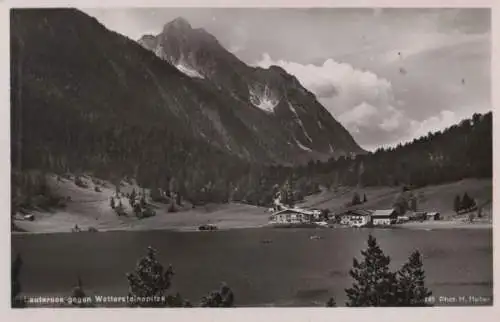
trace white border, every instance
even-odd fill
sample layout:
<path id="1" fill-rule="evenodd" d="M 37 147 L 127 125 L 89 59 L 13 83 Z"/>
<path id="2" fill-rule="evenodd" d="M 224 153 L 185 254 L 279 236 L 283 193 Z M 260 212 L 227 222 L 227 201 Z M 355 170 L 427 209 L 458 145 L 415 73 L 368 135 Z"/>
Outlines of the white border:
<path id="1" fill-rule="evenodd" d="M 423 0 L 419 1 L 369 0 L 334 1 L 322 0 L 208 0 L 177 0 L 173 1 L 147 0 L 114 0 L 62 1 L 58 0 L 44 1 L 29 0 L 21 1 L 0 1 L 0 36 L 3 40 L 0 52 L 0 82 L 0 96 L 3 103 L 0 109 L 0 148 L 2 152 L 2 161 L 0 165 L 0 205 L 4 211 L 0 216 L 5 233 L 2 251 L 3 263 L 0 267 L 2 273 L 0 279 L 0 304 L 3 308 L 1 320 L 8 321 L 28 320 L 33 321 L 96 321 L 101 320 L 138 321 L 142 320 L 157 321 L 265 321 L 269 320 L 284 321 L 373 321 L 390 322 L 431 321 L 497 321 L 500 316 L 500 296 L 498 283 L 494 283 L 495 307 L 468 307 L 423 309 L 395 308 L 384 309 L 380 308 L 353 309 L 345 308 L 328 309 L 324 308 L 295 308 L 285 309 L 277 308 L 255 309 L 251 308 L 221 309 L 99 309 L 92 310 L 68 309 L 32 309 L 10 310 L 10 231 L 8 211 L 10 204 L 10 124 L 9 113 L 10 109 L 9 78 L 9 7 L 74 7 L 81 8 L 104 7 L 282 7 L 405 7 L 410 8 L 423 7 L 427 8 L 446 7 L 492 7 L 492 89 L 500 89 L 500 2 L 493 0 Z M 494 220 L 494 281 L 499 267 L 498 254 L 499 237 L 497 233 L 497 220 Z M 496 130 L 494 131 L 494 174 L 500 161 L 497 147 L 499 143 Z M 496 188 L 497 176 L 493 175 L 494 193 L 493 209 L 497 209 L 497 202 L 500 192 Z M 495 108 L 500 102 L 500 91 L 492 90 L 492 103 Z M 500 120 L 494 110 L 493 115 L 494 129 L 500 129 Z"/>

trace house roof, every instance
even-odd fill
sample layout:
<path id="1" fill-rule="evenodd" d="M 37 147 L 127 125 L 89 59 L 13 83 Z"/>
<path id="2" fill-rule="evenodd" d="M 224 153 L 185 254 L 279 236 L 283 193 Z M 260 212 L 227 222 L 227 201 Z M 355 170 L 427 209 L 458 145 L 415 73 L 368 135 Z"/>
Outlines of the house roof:
<path id="1" fill-rule="evenodd" d="M 273 214 L 273 215 L 277 215 L 290 212 L 300 214 L 313 215 L 308 211 L 303 209 L 293 208 L 287 208 L 282 210 L 281 210 Z"/>
<path id="2" fill-rule="evenodd" d="M 394 214 L 395 210 L 393 209 L 387 209 L 383 210 L 375 210 L 372 215 L 372 217 L 388 217 Z"/>
<path id="3" fill-rule="evenodd" d="M 346 215 L 361 216 L 368 216 L 372 215 L 373 211 L 374 210 L 358 209 L 351 209 L 353 210 L 349 210 L 343 213 L 342 215 Z"/>

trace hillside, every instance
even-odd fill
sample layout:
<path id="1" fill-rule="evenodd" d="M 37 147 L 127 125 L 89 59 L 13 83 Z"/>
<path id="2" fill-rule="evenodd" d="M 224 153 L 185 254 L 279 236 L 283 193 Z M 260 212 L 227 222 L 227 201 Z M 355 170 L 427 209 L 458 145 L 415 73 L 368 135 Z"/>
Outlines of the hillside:
<path id="1" fill-rule="evenodd" d="M 177 208 L 177 212 L 169 212 L 169 204 L 151 201 L 148 197 L 148 202 L 155 211 L 157 216 L 141 219 L 136 218 L 127 198 L 115 199 L 117 204 L 121 201 L 128 216 L 117 216 L 116 212 L 110 207 L 110 197 L 115 196 L 115 186 L 109 182 L 90 177 L 82 177 L 86 187 L 77 186 L 73 178 L 67 178 L 55 176 L 48 176 L 47 183 L 51 191 L 65 199 L 65 207 L 49 210 L 40 209 L 29 212 L 35 216 L 35 221 L 23 221 L 15 220 L 15 225 L 23 231 L 41 233 L 71 232 L 76 225 L 84 231 L 92 227 L 99 231 L 120 230 L 151 230 L 158 229 L 197 230 L 200 225 L 215 224 L 221 229 L 243 228 L 261 226 L 266 224 L 269 216 L 265 208 L 235 203 L 223 205 L 210 204 L 192 209 L 192 204 L 184 201 L 182 206 Z M 137 192 L 143 190 L 134 183 L 128 183 L 123 181 L 120 185 L 120 192 L 124 194 L 130 193 L 134 188 Z M 98 193 L 94 190 L 96 186 L 100 188 Z"/>
<path id="2" fill-rule="evenodd" d="M 466 193 L 476 200 L 477 205 L 484 205 L 483 210 L 483 215 L 491 219 L 492 215 L 493 185 L 491 179 L 466 179 L 456 182 L 438 185 L 432 185 L 413 190 L 413 194 L 417 197 L 417 210 L 430 212 L 435 211 L 440 212 L 444 219 L 446 220 L 458 217 L 453 209 L 453 201 L 456 195 L 462 196 Z M 333 191 L 325 191 L 320 194 L 307 197 L 305 202 L 301 203 L 300 206 L 313 207 L 324 209 L 328 209 L 335 212 L 341 212 L 347 208 L 346 204 L 352 201 L 354 193 L 367 196 L 367 202 L 358 207 L 365 209 L 392 209 L 396 197 L 402 190 L 396 187 L 368 187 L 362 188 L 344 187 Z"/>
<path id="3" fill-rule="evenodd" d="M 128 174 L 136 176 L 138 171 L 135 167 L 142 167 L 147 159 L 166 164 L 168 168 L 178 169 L 165 154 L 175 159 L 206 159 L 205 155 L 230 155 L 246 161 L 270 163 L 294 163 L 309 159 L 362 152 L 347 131 L 308 93 L 308 103 L 294 112 L 287 107 L 294 120 L 292 125 L 283 124 L 281 114 L 271 117 L 267 113 L 225 90 L 221 84 L 187 75 L 128 38 L 108 30 L 94 19 L 75 9 L 11 10 L 11 70 L 13 130 L 14 150 L 22 149 L 25 167 L 44 166 L 51 168 L 64 168 L 94 170 L 102 166 L 108 172 L 111 164 Z M 318 144 L 308 146 L 304 131 L 315 133 L 317 115 L 321 114 L 324 129 L 313 135 Z M 292 96 L 294 91 L 305 91 L 295 79 L 286 94 Z M 283 82 L 292 76 L 275 74 L 276 81 Z M 78 152 L 74 151 L 73 146 L 79 146 Z M 180 37 L 186 30 L 180 28 Z M 315 121 L 305 121 L 309 117 Z"/>
<path id="4" fill-rule="evenodd" d="M 382 149 L 352 158 L 331 159 L 327 162 L 311 162 L 306 166 L 296 167 L 292 172 L 296 178 L 306 178 L 310 181 L 330 187 L 341 186 L 404 186 L 415 188 L 457 181 L 467 178 L 492 178 L 493 145 L 492 112 L 484 114 L 474 114 L 471 118 L 463 120 L 458 124 L 413 140 L 413 141 L 392 148 Z"/>
<path id="5" fill-rule="evenodd" d="M 224 48 L 215 37 L 202 28 L 193 29 L 187 20 L 178 18 L 165 24 L 162 32 L 156 36 L 146 35 L 139 40 L 140 44 L 190 77 L 205 80 L 214 86 L 217 90 L 234 99 L 233 108 L 235 113 L 240 119 L 252 124 L 252 129 L 265 140 L 275 142 L 270 145 L 279 150 L 284 146 L 299 147 L 306 156 L 312 153 L 324 157 L 356 154 L 365 152 L 355 142 L 345 128 L 335 120 L 317 100 L 315 96 L 301 85 L 298 80 L 280 67 L 274 66 L 268 69 L 250 67 Z M 280 135 L 284 131 L 286 138 L 283 142 Z"/>
<path id="6" fill-rule="evenodd" d="M 115 186 L 109 182 L 98 180 L 101 191 L 97 192 L 93 190 L 95 178 L 86 177 L 87 189 L 75 185 L 74 180 L 49 176 L 48 183 L 52 191 L 71 200 L 66 202 L 66 207 L 49 211 L 40 210 L 31 212 L 35 217 L 35 221 L 15 221 L 17 228 L 27 232 L 44 233 L 69 232 L 77 225 L 84 231 L 91 227 L 100 231 L 123 230 L 153 230 L 158 229 L 194 231 L 201 225 L 214 224 L 220 229 L 231 229 L 261 227 L 268 223 L 269 214 L 266 208 L 231 202 L 223 205 L 209 204 L 192 209 L 188 201 L 174 213 L 168 212 L 168 205 L 148 200 L 156 212 L 156 216 L 139 220 L 134 216 L 127 199 L 123 197 L 122 202 L 128 215 L 119 217 L 110 206 L 110 197 L 115 194 Z M 466 192 L 480 205 L 485 205 L 482 212 L 486 221 L 492 222 L 492 180 L 467 179 L 453 183 L 429 186 L 413 191 L 417 198 L 418 211 L 439 211 L 445 221 L 453 219 L 461 220 L 462 216 L 457 216 L 453 210 L 453 200 L 456 195 L 462 195 Z M 309 196 L 299 206 L 331 210 L 337 213 L 346 209 L 346 204 L 351 201 L 355 192 L 367 196 L 368 201 L 360 206 L 365 209 L 391 209 L 394 201 L 401 189 L 393 187 L 370 187 L 362 188 L 340 187 L 333 191 L 324 190 L 320 193 Z M 133 190 L 142 191 L 137 184 L 122 182 L 120 188 L 122 193 L 129 193 Z"/>

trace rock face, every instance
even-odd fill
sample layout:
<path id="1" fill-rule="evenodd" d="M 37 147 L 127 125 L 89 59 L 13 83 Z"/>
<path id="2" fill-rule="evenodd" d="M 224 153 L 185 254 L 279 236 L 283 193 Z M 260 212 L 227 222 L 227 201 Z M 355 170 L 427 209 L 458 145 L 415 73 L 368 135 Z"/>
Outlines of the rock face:
<path id="1" fill-rule="evenodd" d="M 217 39 L 203 29 L 194 29 L 184 18 L 178 18 L 164 25 L 163 32 L 156 36 L 150 35 L 143 36 L 138 42 L 144 47 L 152 51 L 159 57 L 165 60 L 190 77 L 204 79 L 228 97 L 232 98 L 242 105 L 238 113 L 245 115 L 245 120 L 254 131 L 263 135 L 262 139 L 267 141 L 271 137 L 281 137 L 274 132 L 266 133 L 274 129 L 281 132 L 285 142 L 276 140 L 275 150 L 288 145 L 291 150 L 307 151 L 311 157 L 356 154 L 364 152 L 356 143 L 342 125 L 336 121 L 316 99 L 314 95 L 305 89 L 296 78 L 277 66 L 273 66 L 268 69 L 256 68 L 248 66 L 220 45 Z M 249 121 L 253 119 L 257 120 L 252 125 Z M 247 118 L 247 114 L 254 114 L 251 118 Z"/>
<path id="2" fill-rule="evenodd" d="M 161 35 L 141 37 L 140 44 L 107 29 L 95 19 L 75 9 L 21 9 L 11 11 L 11 72 L 12 154 L 24 163 L 24 167 L 73 168 L 96 168 L 107 171 L 111 164 L 122 167 L 122 172 L 137 171 L 138 163 L 160 161 L 175 169 L 188 157 L 194 165 L 207 160 L 201 156 L 211 155 L 214 159 L 230 158 L 269 163 L 294 163 L 337 155 L 363 152 L 350 135 L 296 79 L 277 66 L 266 69 L 249 67 L 223 48 L 215 38 L 202 29 L 193 29 L 183 18 L 167 23 Z"/>

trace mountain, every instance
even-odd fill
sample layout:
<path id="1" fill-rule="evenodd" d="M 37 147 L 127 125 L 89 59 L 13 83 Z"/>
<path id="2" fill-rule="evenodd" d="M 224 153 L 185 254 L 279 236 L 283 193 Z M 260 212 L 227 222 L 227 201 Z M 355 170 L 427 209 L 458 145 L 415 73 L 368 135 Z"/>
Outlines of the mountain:
<path id="1" fill-rule="evenodd" d="M 303 87 L 297 79 L 278 66 L 273 66 L 268 69 L 250 67 L 224 48 L 213 35 L 201 28 L 194 29 L 184 18 L 178 18 L 164 25 L 163 30 L 159 35 L 144 35 L 138 42 L 144 47 L 152 51 L 159 57 L 193 79 L 204 80 L 231 99 L 234 113 L 255 133 L 264 141 L 268 141 L 273 151 L 279 150 L 288 145 L 295 150 L 299 149 L 310 158 L 338 156 L 364 153 L 344 127 L 334 119 L 328 111 L 319 103 L 314 95 Z"/>
<path id="2" fill-rule="evenodd" d="M 15 9 L 10 11 L 11 85 L 11 153 L 13 197 L 27 202 L 46 189 L 43 181 L 24 175 L 31 170 L 61 173 L 89 173 L 104 179 L 118 180 L 126 176 L 135 177 L 141 186 L 167 188 L 175 181 L 178 193 L 194 201 L 227 201 L 232 191 L 237 191 L 236 198 L 248 200 L 247 194 L 252 192 L 254 203 L 262 202 L 259 178 L 266 172 L 267 184 L 281 183 L 285 171 L 279 167 L 265 170 L 264 164 L 289 164 L 317 157 L 333 156 L 328 153 L 330 144 L 337 152 L 354 153 L 362 151 L 349 135 L 299 83 L 296 79 L 278 68 L 250 69 L 230 55 L 230 61 L 249 74 L 242 73 L 232 86 L 221 73 L 218 82 L 212 81 L 205 69 L 188 75 L 129 38 L 108 30 L 95 19 L 76 9 Z M 230 90 L 245 80 L 255 80 L 260 78 L 274 91 L 280 83 L 280 95 L 285 95 L 270 113 L 252 105 L 242 93 Z M 213 37 L 201 30 L 202 39 L 211 39 L 213 46 L 226 53 Z M 310 146 L 299 129 L 301 123 L 314 141 Z M 294 123 L 287 115 L 293 114 L 287 104 L 293 105 L 298 116 Z M 323 129 L 310 125 L 313 120 L 321 122 Z M 214 55 L 218 52 L 206 49 Z M 185 69 L 194 69 L 190 64 Z"/>
<path id="3" fill-rule="evenodd" d="M 227 179 L 234 175 L 233 168 L 242 164 L 240 156 L 247 149 L 248 158 L 270 161 L 266 150 L 258 144 L 257 139 L 226 105 L 221 95 L 203 84 L 193 80 L 129 39 L 108 30 L 95 19 L 75 9 L 17 9 L 11 11 L 11 129 L 12 164 L 17 170 L 34 169 L 61 172 L 91 171 L 103 177 L 128 175 L 140 178 L 147 182 L 166 181 L 174 175 L 199 182 L 219 177 L 222 171 Z M 246 145 L 238 146 L 229 134 L 224 133 L 237 132 L 248 140 Z M 231 129 L 217 126 L 222 123 L 230 125 Z M 229 153 L 229 148 L 233 148 L 234 153 Z"/>

